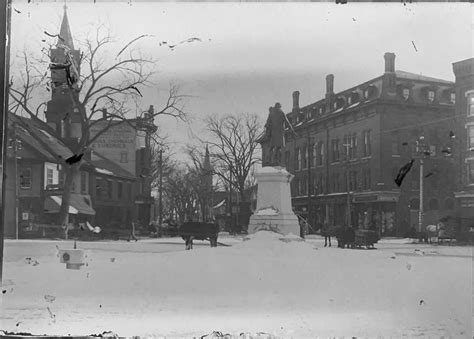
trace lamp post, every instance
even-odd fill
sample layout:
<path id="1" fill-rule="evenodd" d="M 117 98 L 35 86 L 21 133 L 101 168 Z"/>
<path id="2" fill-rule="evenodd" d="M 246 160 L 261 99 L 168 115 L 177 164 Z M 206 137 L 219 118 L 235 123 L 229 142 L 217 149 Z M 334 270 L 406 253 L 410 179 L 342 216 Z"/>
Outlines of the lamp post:
<path id="1" fill-rule="evenodd" d="M 307 191 L 308 194 L 307 199 L 307 211 L 308 211 L 306 223 L 309 225 L 311 210 L 311 175 L 312 155 L 311 138 L 309 134 L 309 130 L 308 129 L 307 141 L 308 145 L 307 146 Z"/>
<path id="2" fill-rule="evenodd" d="M 423 192 L 424 186 L 423 188 L 424 170 L 424 157 L 426 150 L 426 146 L 424 142 L 424 136 L 420 136 L 419 140 L 416 143 L 416 151 L 419 155 L 419 165 L 420 163 L 419 172 L 419 203 L 418 224 L 419 232 L 421 232 L 423 227 L 423 223 L 424 203 L 423 199 L 424 195 Z"/>

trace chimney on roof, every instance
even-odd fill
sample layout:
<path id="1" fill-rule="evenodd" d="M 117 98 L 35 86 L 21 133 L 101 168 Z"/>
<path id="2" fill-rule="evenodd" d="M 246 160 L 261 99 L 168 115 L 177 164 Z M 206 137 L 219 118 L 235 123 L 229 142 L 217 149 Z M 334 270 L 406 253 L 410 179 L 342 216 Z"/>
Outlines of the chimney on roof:
<path id="1" fill-rule="evenodd" d="M 293 111 L 299 110 L 299 98 L 300 92 L 298 91 L 294 91 L 292 95 L 293 97 Z"/>
<path id="2" fill-rule="evenodd" d="M 385 73 L 394 73 L 395 71 L 395 54 L 390 52 L 388 52 L 384 54 L 385 64 Z"/>
<path id="3" fill-rule="evenodd" d="M 396 99 L 396 84 L 395 61 L 395 54 L 388 52 L 384 54 L 385 64 L 385 72 L 383 76 L 382 85 L 382 96 L 386 99 Z"/>
<path id="4" fill-rule="evenodd" d="M 332 74 L 330 74 L 326 76 L 326 95 L 329 95 L 334 94 L 334 75 Z"/>

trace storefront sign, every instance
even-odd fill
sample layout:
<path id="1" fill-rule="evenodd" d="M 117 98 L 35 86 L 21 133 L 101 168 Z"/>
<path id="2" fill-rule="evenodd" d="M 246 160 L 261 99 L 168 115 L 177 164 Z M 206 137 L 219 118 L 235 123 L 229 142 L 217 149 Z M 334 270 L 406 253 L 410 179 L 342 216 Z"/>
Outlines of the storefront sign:
<path id="1" fill-rule="evenodd" d="M 376 195 L 372 195 L 368 196 L 364 196 L 354 197 L 354 202 L 373 202 L 378 200 L 378 196 Z"/>
<path id="2" fill-rule="evenodd" d="M 467 208 L 474 207 L 474 198 L 461 198 L 460 201 L 460 206 L 463 208 Z"/>

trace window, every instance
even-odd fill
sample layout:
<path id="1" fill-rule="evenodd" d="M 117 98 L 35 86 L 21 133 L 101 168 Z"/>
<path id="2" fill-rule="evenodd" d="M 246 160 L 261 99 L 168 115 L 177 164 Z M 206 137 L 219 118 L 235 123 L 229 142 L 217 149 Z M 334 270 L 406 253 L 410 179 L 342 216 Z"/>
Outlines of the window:
<path id="1" fill-rule="evenodd" d="M 302 163 L 301 154 L 301 149 L 299 148 L 297 148 L 296 153 L 297 157 L 296 158 L 296 170 L 300 170 L 301 168 Z"/>
<path id="2" fill-rule="evenodd" d="M 339 139 L 333 139 L 332 142 L 332 162 L 336 162 L 339 161 L 340 156 L 339 145 Z"/>
<path id="3" fill-rule="evenodd" d="M 123 191 L 123 186 L 122 182 L 119 181 L 117 184 L 117 197 L 120 201 L 122 199 L 123 193 L 122 195 Z"/>
<path id="4" fill-rule="evenodd" d="M 431 102 L 433 102 L 435 98 L 435 92 L 431 90 L 429 91 L 428 92 L 428 100 Z"/>
<path id="5" fill-rule="evenodd" d="M 294 184 L 294 196 L 298 196 L 299 194 L 299 178 L 295 178 L 294 182 L 293 180 Z"/>
<path id="6" fill-rule="evenodd" d="M 364 92 L 364 97 L 365 99 L 369 98 L 369 89 L 365 89 Z"/>
<path id="7" fill-rule="evenodd" d="M 125 151 L 124 151 L 120 153 L 120 163 L 128 163 L 128 153 Z"/>
<path id="8" fill-rule="evenodd" d="M 468 184 L 474 184 L 474 162 L 468 162 L 467 167 L 468 165 L 468 172 L 467 174 Z"/>
<path id="9" fill-rule="evenodd" d="M 474 116 L 474 93 L 472 94 L 470 94 L 468 98 L 468 116 Z"/>
<path id="10" fill-rule="evenodd" d="M 317 166 L 318 158 L 318 143 L 316 143 L 312 145 L 312 167 L 313 167 Z"/>
<path id="11" fill-rule="evenodd" d="M 318 149 L 317 164 L 318 166 L 322 166 L 324 162 L 324 144 L 323 142 L 319 142 L 318 145 Z"/>
<path id="12" fill-rule="evenodd" d="M 357 135 L 356 133 L 352 133 L 354 134 L 350 135 L 350 141 L 349 158 L 351 159 L 355 159 L 357 155 Z"/>
<path id="13" fill-rule="evenodd" d="M 290 153 L 291 152 L 287 151 L 285 153 L 285 165 L 287 168 L 288 169 L 289 169 L 290 161 Z"/>
<path id="14" fill-rule="evenodd" d="M 102 178 L 96 178 L 96 197 L 101 198 L 102 196 L 102 182 L 103 182 Z"/>
<path id="15" fill-rule="evenodd" d="M 371 187 L 371 170 L 368 168 L 367 168 L 363 170 L 363 187 L 365 190 L 369 190 Z"/>
<path id="16" fill-rule="evenodd" d="M 113 184 L 112 180 L 107 180 L 107 197 L 111 199 L 113 196 L 113 191 L 112 193 L 113 188 Z"/>
<path id="17" fill-rule="evenodd" d="M 307 183 L 308 181 L 306 177 L 305 177 L 301 180 L 300 181 L 301 187 L 300 191 L 301 195 L 306 195 L 307 193 Z"/>
<path id="18" fill-rule="evenodd" d="M 46 185 L 48 186 L 53 185 L 54 180 L 53 169 L 51 168 L 46 168 Z"/>
<path id="19" fill-rule="evenodd" d="M 456 96 L 455 93 L 450 93 L 450 101 L 452 104 L 456 104 L 455 103 Z"/>
<path id="20" fill-rule="evenodd" d="M 85 172 L 81 172 L 80 177 L 80 181 L 81 193 L 87 193 L 87 173 Z"/>
<path id="21" fill-rule="evenodd" d="M 410 89 L 406 88 L 404 88 L 403 91 L 403 96 L 405 100 L 409 100 L 408 99 L 410 96 Z"/>
<path id="22" fill-rule="evenodd" d="M 28 167 L 29 168 L 22 168 L 20 171 L 20 188 L 23 189 L 31 189 L 32 187 L 31 176 L 32 178 L 32 169 Z"/>
<path id="23" fill-rule="evenodd" d="M 306 146 L 304 146 L 302 154 L 302 167 L 300 168 L 307 168 L 307 163 L 308 147 Z"/>
<path id="24" fill-rule="evenodd" d="M 371 130 L 367 130 L 363 132 L 363 153 L 364 157 L 372 156 L 371 155 Z"/>
<path id="25" fill-rule="evenodd" d="M 347 100 L 348 105 L 351 105 L 352 103 L 352 98 L 350 95 Z"/>
<path id="26" fill-rule="evenodd" d="M 474 147 L 474 125 L 468 125 L 468 148 L 470 148 Z"/>

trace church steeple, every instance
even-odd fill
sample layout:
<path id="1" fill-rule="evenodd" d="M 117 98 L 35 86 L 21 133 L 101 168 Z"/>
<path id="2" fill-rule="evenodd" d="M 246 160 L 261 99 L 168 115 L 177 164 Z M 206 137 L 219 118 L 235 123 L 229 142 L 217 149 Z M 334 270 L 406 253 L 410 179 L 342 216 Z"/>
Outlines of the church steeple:
<path id="1" fill-rule="evenodd" d="M 64 7 L 64 11 L 63 18 L 60 29 L 60 33 L 59 34 L 62 39 L 58 39 L 57 47 L 61 44 L 68 46 L 71 50 L 74 50 L 74 46 L 71 32 L 67 14 L 67 7 L 65 3 Z"/>
<path id="2" fill-rule="evenodd" d="M 212 173 L 212 169 L 210 161 L 210 156 L 209 152 L 208 145 L 206 145 L 205 155 L 203 163 L 203 169 L 208 173 Z"/>

